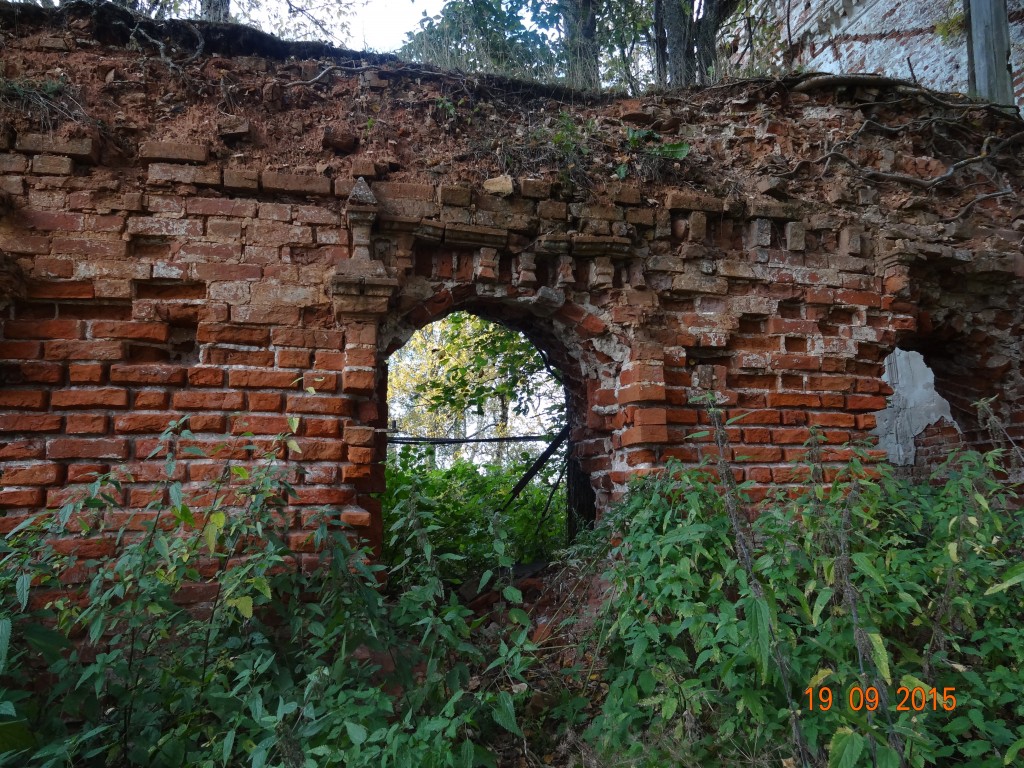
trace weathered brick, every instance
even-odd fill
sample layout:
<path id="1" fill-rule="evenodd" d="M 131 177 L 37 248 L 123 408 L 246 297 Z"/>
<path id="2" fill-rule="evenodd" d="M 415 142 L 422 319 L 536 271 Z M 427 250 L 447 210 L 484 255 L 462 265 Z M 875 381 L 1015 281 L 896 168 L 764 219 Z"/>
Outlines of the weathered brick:
<path id="1" fill-rule="evenodd" d="M 240 392 L 228 391 L 198 390 L 188 390 L 172 393 L 172 404 L 175 409 L 183 411 L 204 410 L 237 411 L 244 408 L 244 394 Z"/>
<path id="2" fill-rule="evenodd" d="M 108 427 L 109 418 L 106 414 L 84 413 L 68 413 L 65 418 L 65 423 L 64 432 L 69 435 L 88 434 L 106 434 Z"/>
<path id="3" fill-rule="evenodd" d="M 472 201 L 472 192 L 469 187 L 459 186 L 445 186 L 443 185 L 438 187 L 438 202 L 444 205 L 449 205 L 463 207 L 469 206 Z"/>
<path id="4" fill-rule="evenodd" d="M 80 213 L 39 210 L 28 209 L 20 213 L 20 221 L 23 225 L 31 229 L 49 231 L 79 232 L 83 230 L 85 225 L 85 215 Z"/>
<path id="5" fill-rule="evenodd" d="M 115 364 L 110 367 L 109 375 L 111 383 L 136 384 L 153 384 L 176 385 L 184 384 L 186 377 L 186 372 L 183 367 L 174 365 L 150 364 Z"/>
<path id="6" fill-rule="evenodd" d="M 158 413 L 134 413 L 115 416 L 113 424 L 115 433 L 120 434 L 128 434 L 145 433 L 160 434 L 166 429 L 169 422 L 177 418 L 175 413 Z M 195 425 L 190 420 L 189 428 L 195 429 Z"/>
<path id="7" fill-rule="evenodd" d="M 286 409 L 289 413 L 306 414 L 317 414 L 350 415 L 352 408 L 351 401 L 347 398 L 337 397 L 326 395 L 289 395 L 286 404 Z"/>
<path id="8" fill-rule="evenodd" d="M 84 324 L 81 320 L 8 320 L 3 327 L 4 336 L 9 339 L 79 339 L 83 338 Z"/>
<path id="9" fill-rule="evenodd" d="M 224 370 L 218 367 L 196 367 L 188 370 L 187 375 L 187 379 L 190 386 L 201 387 L 219 387 L 223 385 L 225 374 Z"/>
<path id="10" fill-rule="evenodd" d="M 85 340 L 87 341 L 50 341 L 44 342 L 43 347 L 44 358 L 48 360 L 117 360 L 123 357 L 123 342 L 107 341 Z"/>
<path id="11" fill-rule="evenodd" d="M 267 171 L 263 171 L 260 176 L 263 191 L 274 192 L 281 192 L 305 195 L 331 195 L 331 180 L 326 177 Z"/>
<path id="12" fill-rule="evenodd" d="M 70 157 L 50 155 L 40 155 L 32 158 L 32 173 L 40 175 L 70 175 L 73 171 L 73 161 Z"/>
<path id="13" fill-rule="evenodd" d="M 25 254 L 49 254 L 52 240 L 48 237 L 20 234 L 14 235 L 6 233 L 0 233 L 0 250 L 10 253 Z"/>
<path id="14" fill-rule="evenodd" d="M 193 270 L 195 278 L 202 281 L 240 281 L 259 280 L 264 271 L 259 265 L 245 264 L 205 263 L 196 265 Z M 235 252 L 231 250 L 230 255 L 235 256 Z"/>
<path id="15" fill-rule="evenodd" d="M 65 459 L 91 458 L 96 459 L 118 459 L 122 460 L 128 458 L 130 447 L 128 441 L 124 439 L 100 438 L 58 438 L 47 441 L 46 454 L 48 458 Z"/>
<path id="16" fill-rule="evenodd" d="M 155 342 L 164 342 L 169 339 L 170 327 L 166 323 L 144 322 L 94 321 L 89 324 L 91 337 L 95 339 L 106 338 L 114 338 L 140 340 Z"/>
<path id="17" fill-rule="evenodd" d="M 177 183 L 216 186 L 221 183 L 221 171 L 219 167 L 213 166 L 188 166 L 154 162 L 149 165 L 148 172 L 148 179 L 150 183 Z"/>
<path id="18" fill-rule="evenodd" d="M 42 506 L 45 502 L 45 494 L 43 490 L 38 488 L 0 488 L 0 508 L 22 508 L 26 507 L 36 509 Z M 2 520 L 7 518 L 0 518 Z"/>
<path id="19" fill-rule="evenodd" d="M 253 191 L 259 189 L 259 171 L 255 169 L 227 168 L 223 172 L 223 183 L 226 188 L 232 189 L 251 190 Z"/>
<path id="20" fill-rule="evenodd" d="M 106 372 L 104 363 L 72 363 L 68 365 L 68 378 L 71 383 L 88 384 L 100 384 L 104 382 Z"/>
<path id="21" fill-rule="evenodd" d="M 0 174 L 22 174 L 27 172 L 29 168 L 29 160 L 22 155 L 7 153 L 0 153 Z"/>
<path id="22" fill-rule="evenodd" d="M 248 229 L 246 237 L 247 243 L 264 246 L 301 245 L 314 245 L 313 231 L 311 227 L 303 225 L 293 225 L 272 221 L 256 220 Z"/>
<path id="23" fill-rule="evenodd" d="M 200 325 L 197 335 L 197 340 L 204 343 L 209 342 L 264 346 L 268 345 L 270 341 L 270 334 L 269 329 L 261 327 L 248 327 L 230 324 L 219 324 L 205 323 Z"/>
<path id="24" fill-rule="evenodd" d="M 190 237 L 201 237 L 203 233 L 203 224 L 202 220 L 161 218 L 157 217 L 133 217 L 128 220 L 127 233 L 134 235 L 157 236 Z"/>
<path id="25" fill-rule="evenodd" d="M 60 464 L 45 462 L 36 462 L 31 464 L 13 465 L 5 465 L 3 475 L 3 482 L 5 486 L 43 486 L 60 484 L 63 480 L 65 475 L 64 467 Z"/>
<path id="26" fill-rule="evenodd" d="M 552 186 L 551 182 L 537 179 L 521 178 L 519 182 L 522 196 L 528 198 L 543 199 L 551 197 Z"/>
<path id="27" fill-rule="evenodd" d="M 19 133 L 15 145 L 17 151 L 41 154 L 66 155 L 84 162 L 95 162 L 98 155 L 96 143 L 90 138 L 68 139 L 60 139 L 48 134 Z"/>
<path id="28" fill-rule="evenodd" d="M 229 387 L 248 388 L 293 389 L 299 386 L 298 376 L 293 371 L 267 370 L 249 370 L 236 369 L 228 371 L 228 383 Z"/>
<path id="29" fill-rule="evenodd" d="M 93 259 L 123 259 L 127 253 L 127 242 L 120 240 L 89 238 L 75 238 L 55 237 L 52 241 L 52 253 L 56 255 L 61 254 L 86 257 Z"/>
<path id="30" fill-rule="evenodd" d="M 185 211 L 190 215 L 233 217 L 255 217 L 257 208 L 257 202 L 253 200 L 242 200 L 226 198 L 199 197 L 195 198 L 188 198 L 185 202 Z"/>
<path id="31" fill-rule="evenodd" d="M 174 161 L 183 162 L 206 163 L 209 158 L 209 150 L 207 145 L 166 141 L 145 141 L 140 145 L 139 154 L 140 160 L 147 161 Z"/>

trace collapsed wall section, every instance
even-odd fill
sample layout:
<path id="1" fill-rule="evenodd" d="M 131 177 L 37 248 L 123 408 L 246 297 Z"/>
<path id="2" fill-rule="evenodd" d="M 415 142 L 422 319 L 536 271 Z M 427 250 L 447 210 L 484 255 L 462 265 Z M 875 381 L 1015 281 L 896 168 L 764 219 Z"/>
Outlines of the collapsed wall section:
<path id="1" fill-rule="evenodd" d="M 202 54 L 176 48 L 134 50 L 97 40 L 95 10 L 79 7 L 7 35 L 6 77 L 20 83 L 0 112 L 1 251 L 4 311 L 0 318 L 0 506 L 6 531 L 34 512 L 73 499 L 95 473 L 120 468 L 132 474 L 121 501 L 143 521 L 162 469 L 160 441 L 168 422 L 189 414 L 187 446 L 204 452 L 178 461 L 177 477 L 200 493 L 232 463 L 245 465 L 252 442 L 285 462 L 298 495 L 281 508 L 302 546 L 315 510 L 327 504 L 338 518 L 378 543 L 386 424 L 386 358 L 413 330 L 460 308 L 523 330 L 568 376 L 574 449 L 603 509 L 624 492 L 630 476 L 657 469 L 673 458 L 691 462 L 717 455 L 702 402 L 709 397 L 730 416 L 728 458 L 757 494 L 803 481 L 805 444 L 816 427 L 831 466 L 851 456 L 848 442 L 868 438 L 890 390 L 882 379 L 884 358 L 899 345 L 921 350 L 955 412 L 986 396 L 1013 435 L 1024 436 L 1021 339 L 1024 218 L 1019 121 L 998 111 L 876 79 L 741 82 L 702 92 L 590 103 L 556 89 L 465 78 L 336 52 L 298 61 L 217 53 L 222 27 Z"/>

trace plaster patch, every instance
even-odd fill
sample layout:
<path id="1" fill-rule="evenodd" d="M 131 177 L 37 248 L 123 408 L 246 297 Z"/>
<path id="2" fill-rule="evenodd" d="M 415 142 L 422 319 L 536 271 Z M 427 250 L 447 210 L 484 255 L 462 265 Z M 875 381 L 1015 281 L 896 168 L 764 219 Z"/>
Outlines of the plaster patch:
<path id="1" fill-rule="evenodd" d="M 886 450 L 890 463 L 899 466 L 913 465 L 915 460 L 915 438 L 929 426 L 943 419 L 947 420 L 959 429 L 951 414 L 949 403 L 937 393 L 934 387 L 934 375 L 919 352 L 897 349 L 885 359 L 885 372 L 882 379 L 893 387 L 894 393 L 888 398 L 889 406 L 884 410 L 876 413 L 877 426 L 873 433 L 879 436 L 879 448 Z"/>

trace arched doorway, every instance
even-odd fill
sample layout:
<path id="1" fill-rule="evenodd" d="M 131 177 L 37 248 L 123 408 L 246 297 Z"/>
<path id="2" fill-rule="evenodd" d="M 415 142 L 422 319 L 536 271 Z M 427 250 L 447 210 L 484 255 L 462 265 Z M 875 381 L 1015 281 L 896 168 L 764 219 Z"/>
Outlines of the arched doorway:
<path id="1" fill-rule="evenodd" d="M 518 535 L 516 558 L 522 562 L 544 560 L 596 519 L 596 501 L 584 445 L 593 436 L 587 422 L 587 388 L 579 346 L 572 355 L 563 329 L 546 317 L 542 321 L 513 302 L 496 298 L 464 302 L 458 309 L 447 308 L 430 317 L 414 311 L 387 326 L 381 338 L 382 371 L 388 384 L 378 390 L 385 400 L 388 481 L 403 483 L 417 460 L 430 477 L 449 483 L 451 498 L 468 493 L 475 518 L 462 520 L 459 536 L 488 525 L 481 516 L 493 515 Z M 493 498 L 482 500 L 469 486 L 491 490 Z M 382 512 L 387 517 L 394 489 L 390 484 Z"/>

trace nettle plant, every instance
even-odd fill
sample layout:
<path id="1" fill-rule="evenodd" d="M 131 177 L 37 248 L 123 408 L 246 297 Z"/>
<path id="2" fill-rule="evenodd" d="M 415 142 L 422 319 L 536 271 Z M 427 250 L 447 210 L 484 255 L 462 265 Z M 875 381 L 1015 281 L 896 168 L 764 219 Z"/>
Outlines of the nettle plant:
<path id="1" fill-rule="evenodd" d="M 605 520 L 603 536 L 613 541 L 610 592 L 599 634 L 609 692 L 588 736 L 604 753 L 636 765 L 744 765 L 917 767 L 928 765 L 988 767 L 1018 764 L 1024 741 L 1024 518 L 1018 489 L 1003 478 L 1000 452 L 955 454 L 923 484 L 898 478 L 891 469 L 854 458 L 832 484 L 823 484 L 822 453 L 812 438 L 806 468 L 807 483 L 795 499 L 780 495 L 753 515 L 743 484 L 734 484 L 726 462 L 694 468 L 671 465 L 662 475 L 638 481 L 626 502 Z M 725 441 L 720 414 L 711 411 L 721 447 Z"/>
<path id="2" fill-rule="evenodd" d="M 133 511 L 121 507 L 123 477 L 98 476 L 81 499 L 25 522 L 3 540 L 0 562 L 0 764 L 20 766 L 329 766 L 471 766 L 493 762 L 480 743 L 490 730 L 519 733 L 512 690 L 529 662 L 525 614 L 513 623 L 496 654 L 473 643 L 471 614 L 449 595 L 439 575 L 431 512 L 408 499 L 392 530 L 392 547 L 408 549 L 410 556 L 386 573 L 329 510 L 321 513 L 310 536 L 318 557 L 298 553 L 287 505 L 296 493 L 288 481 L 289 466 L 274 457 L 291 436 L 280 435 L 266 453 L 250 448 L 251 461 L 225 463 L 224 473 L 193 498 L 175 477 L 182 457 L 203 458 L 184 419 L 170 425 L 161 439 L 165 476 L 148 508 Z M 84 560 L 73 553 L 114 537 L 115 553 L 101 560 Z M 485 658 L 492 664 L 469 691 L 470 664 L 486 667 Z M 402 588 L 386 591 L 379 585 L 389 579 Z M 59 544 L 74 535 L 78 548 Z"/>

